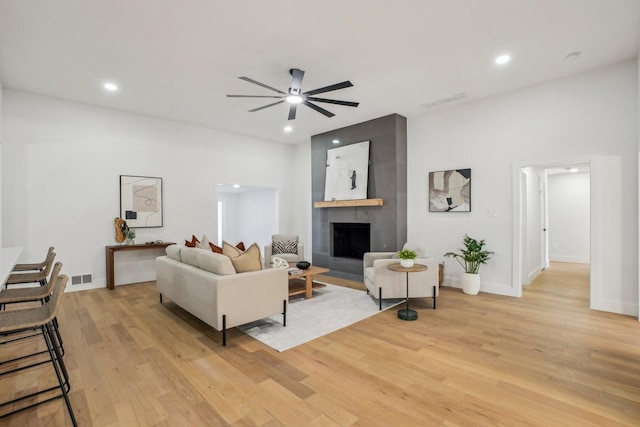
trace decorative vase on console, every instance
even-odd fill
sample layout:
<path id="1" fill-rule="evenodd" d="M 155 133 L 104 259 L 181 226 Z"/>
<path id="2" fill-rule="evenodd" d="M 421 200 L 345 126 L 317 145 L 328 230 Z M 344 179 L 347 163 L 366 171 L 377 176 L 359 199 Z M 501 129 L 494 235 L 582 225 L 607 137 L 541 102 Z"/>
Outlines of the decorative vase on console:
<path id="1" fill-rule="evenodd" d="M 413 267 L 414 263 L 414 260 L 417 256 L 416 252 L 412 250 L 404 249 L 400 251 L 397 254 L 400 261 L 401 266 L 405 268 L 409 268 Z"/>
<path id="2" fill-rule="evenodd" d="M 133 245 L 135 244 L 135 240 L 136 234 L 134 230 L 130 229 L 127 232 L 126 236 L 126 240 L 125 244 L 129 245 Z"/>

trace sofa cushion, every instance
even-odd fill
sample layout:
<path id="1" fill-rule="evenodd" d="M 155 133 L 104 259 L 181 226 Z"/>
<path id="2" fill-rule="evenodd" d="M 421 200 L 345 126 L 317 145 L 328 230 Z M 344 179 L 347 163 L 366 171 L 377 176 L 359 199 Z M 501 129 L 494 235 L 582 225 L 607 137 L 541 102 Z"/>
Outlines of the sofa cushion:
<path id="1" fill-rule="evenodd" d="M 177 261 L 182 261 L 181 256 L 181 251 L 184 247 L 185 246 L 180 246 L 173 244 L 175 245 L 171 245 L 166 248 L 166 253 L 168 257 Z"/>
<path id="2" fill-rule="evenodd" d="M 181 258 L 183 263 L 196 267 L 199 267 L 197 256 L 200 253 L 205 252 L 203 249 L 198 248 L 184 247 L 181 252 Z M 207 253 L 211 251 L 206 251 Z"/>
<path id="3" fill-rule="evenodd" d="M 273 258 L 281 258 L 288 262 L 289 263 L 296 263 L 300 260 L 297 254 L 291 254 L 281 253 L 283 254 L 279 254 L 273 255 L 271 256 L 270 263 L 273 263 Z"/>
<path id="4" fill-rule="evenodd" d="M 204 251 L 197 254 L 197 258 L 199 267 L 200 268 L 206 271 L 220 275 L 234 275 L 236 272 L 230 258 L 224 255 L 212 252 L 213 251 Z"/>
<path id="5" fill-rule="evenodd" d="M 262 263 L 260 250 L 257 243 L 252 244 L 246 251 L 242 251 L 236 247 L 234 247 L 223 241 L 223 253 L 229 257 L 237 273 L 261 270 L 262 268 Z"/>
<path id="6" fill-rule="evenodd" d="M 272 254 L 276 255 L 279 254 L 297 254 L 298 238 L 287 240 L 272 240 Z"/>

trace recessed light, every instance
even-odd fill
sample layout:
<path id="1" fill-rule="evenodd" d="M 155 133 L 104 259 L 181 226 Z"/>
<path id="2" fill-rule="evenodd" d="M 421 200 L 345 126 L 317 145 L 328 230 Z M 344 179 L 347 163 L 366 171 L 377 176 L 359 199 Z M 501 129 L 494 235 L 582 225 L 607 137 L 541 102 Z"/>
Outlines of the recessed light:
<path id="1" fill-rule="evenodd" d="M 332 142 L 334 144 L 338 144 L 340 141 L 337 139 L 333 139 Z"/>
<path id="2" fill-rule="evenodd" d="M 511 58 L 510 55 L 501 55 L 497 57 L 496 56 L 495 63 L 499 65 L 503 65 L 509 62 L 510 62 Z"/>
<path id="3" fill-rule="evenodd" d="M 233 188 L 238 188 L 241 186 L 239 184 L 235 184 L 234 183 Z"/>
<path id="4" fill-rule="evenodd" d="M 578 172 L 578 169 L 574 167 L 575 168 L 570 168 L 569 171 L 573 173 Z"/>
<path id="5" fill-rule="evenodd" d="M 285 126 L 284 129 L 285 132 L 291 132 L 292 130 L 292 126 Z"/>
<path id="6" fill-rule="evenodd" d="M 115 83 L 111 82 L 105 82 L 103 85 L 103 87 L 107 90 L 111 92 L 114 92 L 118 90 L 118 86 Z"/>

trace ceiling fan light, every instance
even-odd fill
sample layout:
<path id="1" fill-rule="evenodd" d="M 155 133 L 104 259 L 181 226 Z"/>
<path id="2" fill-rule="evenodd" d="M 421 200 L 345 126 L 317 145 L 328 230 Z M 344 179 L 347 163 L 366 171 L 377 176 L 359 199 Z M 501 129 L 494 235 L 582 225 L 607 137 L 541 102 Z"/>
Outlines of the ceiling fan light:
<path id="1" fill-rule="evenodd" d="M 298 104 L 302 102 L 303 100 L 304 99 L 300 96 L 296 95 L 290 95 L 286 97 L 286 101 L 289 103 L 294 104 Z"/>
<path id="2" fill-rule="evenodd" d="M 506 54 L 505 55 L 501 55 L 499 56 L 495 59 L 495 63 L 499 65 L 503 65 L 509 63 L 511 60 L 511 56 Z"/>

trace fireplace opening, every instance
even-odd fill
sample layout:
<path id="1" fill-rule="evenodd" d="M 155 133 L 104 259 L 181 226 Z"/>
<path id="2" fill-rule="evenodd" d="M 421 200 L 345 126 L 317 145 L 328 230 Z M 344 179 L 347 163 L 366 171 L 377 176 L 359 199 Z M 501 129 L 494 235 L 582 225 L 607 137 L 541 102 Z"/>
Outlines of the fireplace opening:
<path id="1" fill-rule="evenodd" d="M 370 250 L 370 223 L 332 223 L 332 257 L 338 257 L 362 260 L 364 253 Z"/>

